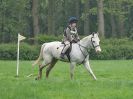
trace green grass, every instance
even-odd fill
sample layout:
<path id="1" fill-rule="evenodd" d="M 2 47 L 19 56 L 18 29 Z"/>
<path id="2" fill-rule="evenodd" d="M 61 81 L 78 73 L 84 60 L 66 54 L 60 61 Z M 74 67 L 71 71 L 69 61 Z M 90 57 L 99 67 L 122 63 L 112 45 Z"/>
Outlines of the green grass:
<path id="1" fill-rule="evenodd" d="M 74 80 L 70 80 L 69 73 L 69 65 L 68 63 L 58 62 L 50 74 L 49 79 L 45 80 L 45 68 L 43 71 L 43 76 L 42 80 L 36 81 L 34 80 L 35 76 L 28 78 L 26 76 L 32 73 L 36 75 L 37 75 L 38 71 L 38 70 L 37 66 L 33 68 L 31 66 L 32 62 L 30 61 L 20 61 L 20 73 L 18 78 L 14 77 L 16 73 L 16 62 L 14 61 L 0 61 L 0 99 L 133 99 L 133 60 L 127 60 L 129 61 L 123 60 L 113 60 L 109 61 L 90 61 L 93 70 L 98 79 L 97 81 L 94 81 L 87 71 L 85 69 L 83 66 L 77 66 L 75 69 L 75 73 Z"/>

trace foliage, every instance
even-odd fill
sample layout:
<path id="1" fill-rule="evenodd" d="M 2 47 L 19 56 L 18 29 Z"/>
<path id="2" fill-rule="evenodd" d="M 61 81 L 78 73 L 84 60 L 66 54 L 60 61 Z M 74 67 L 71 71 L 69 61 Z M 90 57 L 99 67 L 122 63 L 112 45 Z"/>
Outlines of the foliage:
<path id="1" fill-rule="evenodd" d="M 97 54 L 93 51 L 95 50 L 91 50 L 90 54 L 90 58 L 93 59 L 102 59 L 106 60 L 113 59 L 111 60 L 116 59 L 133 59 L 133 52 L 132 54 L 133 50 L 133 48 L 132 44 L 133 46 L 133 41 L 132 41 L 128 39 L 117 39 L 113 38 L 115 39 L 103 40 L 101 43 L 102 52 L 99 54 Z"/>
<path id="2" fill-rule="evenodd" d="M 58 36 L 50 35 L 39 35 L 35 38 L 36 42 L 37 40 L 39 44 L 43 44 L 45 42 L 57 41 L 61 41 L 63 37 L 63 35 Z"/>
<path id="3" fill-rule="evenodd" d="M 89 29 L 88 34 L 91 32 L 97 31 L 97 0 L 87 0 L 89 1 L 84 0 L 73 0 L 75 1 L 67 0 L 54 0 L 55 4 L 53 5 L 55 6 L 53 10 L 54 16 L 54 23 L 55 33 L 50 33 L 48 34 L 48 8 L 48 0 L 39 0 L 39 6 L 38 10 L 39 20 L 40 33 L 38 34 L 53 35 L 60 35 L 64 30 L 64 29 L 67 25 L 67 21 L 70 16 L 77 16 L 79 19 L 78 28 L 79 26 L 79 34 L 83 35 L 84 33 L 84 22 L 87 20 L 84 20 L 87 14 L 87 18 L 89 18 Z M 33 30 L 32 13 L 31 15 L 32 9 L 32 0 L 16 0 L 18 1 L 10 0 L 1 0 L 0 3 L 0 17 L 1 15 L 0 22 L 0 42 L 9 42 L 14 41 L 17 35 L 17 33 L 23 33 L 25 36 L 30 37 L 34 37 Z M 132 35 L 131 30 L 133 30 L 132 24 L 133 18 L 132 19 L 133 13 L 133 1 L 131 0 L 104 0 L 104 8 L 105 32 L 105 36 L 108 37 L 113 37 L 115 34 L 115 37 L 127 36 L 129 37 Z M 114 24 L 116 28 L 112 36 L 112 31 L 111 29 L 113 25 L 111 25 L 111 16 L 113 16 Z M 88 8 L 89 9 L 85 11 L 85 2 L 89 2 Z M 121 33 L 122 27 L 124 28 L 123 33 L 124 34 Z M 120 25 L 122 25 L 121 29 Z M 78 4 L 76 3 L 79 2 Z"/>
<path id="4" fill-rule="evenodd" d="M 30 45 L 23 43 L 20 45 L 20 59 L 27 60 L 32 60 L 37 58 L 39 54 L 40 47 Z M 15 44 L 1 44 L 0 47 L 0 59 L 3 60 L 16 60 L 17 54 L 17 45 Z"/>
<path id="5" fill-rule="evenodd" d="M 113 38 L 115 39 L 110 39 L 106 40 L 108 39 L 101 40 L 101 45 L 100 43 L 102 50 L 103 51 L 99 54 L 96 54 L 94 49 L 90 50 L 90 59 L 95 59 L 99 60 L 98 59 L 102 60 L 117 59 L 133 59 L 133 41 L 126 38 L 124 39 L 117 39 Z M 40 45 L 32 45 L 27 44 L 23 43 L 20 46 L 20 59 L 27 60 L 32 60 L 37 58 L 39 54 L 40 50 L 40 46 L 42 44 L 45 42 L 49 42 L 53 40 L 55 41 L 59 41 L 60 39 L 60 37 L 51 36 L 49 39 L 49 36 L 37 36 L 40 37 L 37 42 L 40 42 Z M 15 44 L 1 44 L 0 47 L 0 59 L 7 60 L 16 60 L 16 55 L 17 55 L 16 51 L 17 49 L 17 45 Z"/>

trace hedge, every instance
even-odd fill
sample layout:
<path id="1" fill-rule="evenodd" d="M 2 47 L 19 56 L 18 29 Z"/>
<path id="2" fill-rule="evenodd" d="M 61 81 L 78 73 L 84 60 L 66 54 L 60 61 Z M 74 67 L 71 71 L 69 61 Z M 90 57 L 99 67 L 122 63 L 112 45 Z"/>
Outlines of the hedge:
<path id="1" fill-rule="evenodd" d="M 102 40 L 101 44 L 102 52 L 100 54 L 96 54 L 93 49 L 92 51 L 91 49 L 90 54 L 90 58 L 93 59 L 107 60 L 120 59 L 133 59 L 133 41 L 126 38 L 127 39 L 114 39 Z"/>
<path id="2" fill-rule="evenodd" d="M 122 59 L 133 59 L 133 41 L 128 39 L 103 39 L 105 40 L 101 40 L 100 46 L 101 44 L 102 52 L 100 54 L 96 54 L 94 50 L 90 50 L 90 59 L 105 60 Z M 20 50 L 20 59 L 23 60 L 33 60 L 37 58 L 39 54 L 40 50 L 41 44 L 39 45 L 30 45 L 26 43 L 21 43 Z M 12 43 L 10 44 L 0 44 L 0 60 L 16 60 L 17 50 L 17 45 L 16 43 Z M 43 42 L 47 42 L 45 36 L 45 41 Z M 58 38 L 57 38 L 52 41 L 57 40 L 58 40 Z M 42 41 L 39 41 L 42 43 L 43 39 Z"/>
<path id="3" fill-rule="evenodd" d="M 37 58 L 39 54 L 40 48 L 41 47 L 29 45 L 25 43 L 22 43 L 20 46 L 20 59 L 23 60 L 33 60 Z M 0 44 L 0 60 L 16 60 L 17 52 L 17 44 Z"/>

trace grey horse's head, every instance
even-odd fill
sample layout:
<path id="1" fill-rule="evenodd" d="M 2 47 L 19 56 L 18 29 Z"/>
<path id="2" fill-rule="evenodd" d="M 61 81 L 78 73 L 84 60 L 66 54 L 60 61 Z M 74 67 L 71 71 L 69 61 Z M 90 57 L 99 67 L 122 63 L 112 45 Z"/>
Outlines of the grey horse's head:
<path id="1" fill-rule="evenodd" d="M 92 46 L 95 50 L 97 53 L 101 52 L 100 41 L 99 37 L 99 33 L 97 32 L 98 33 L 93 32 L 92 35 L 91 40 Z"/>

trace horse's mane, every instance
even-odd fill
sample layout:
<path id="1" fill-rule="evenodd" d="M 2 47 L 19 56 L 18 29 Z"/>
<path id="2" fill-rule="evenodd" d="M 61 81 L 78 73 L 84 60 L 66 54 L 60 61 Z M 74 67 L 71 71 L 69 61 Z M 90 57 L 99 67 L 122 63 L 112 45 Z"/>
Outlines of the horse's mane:
<path id="1" fill-rule="evenodd" d="M 93 35 L 88 35 L 90 36 L 87 36 L 81 39 L 81 41 L 85 41 L 89 39 L 87 38 L 89 38 Z"/>

